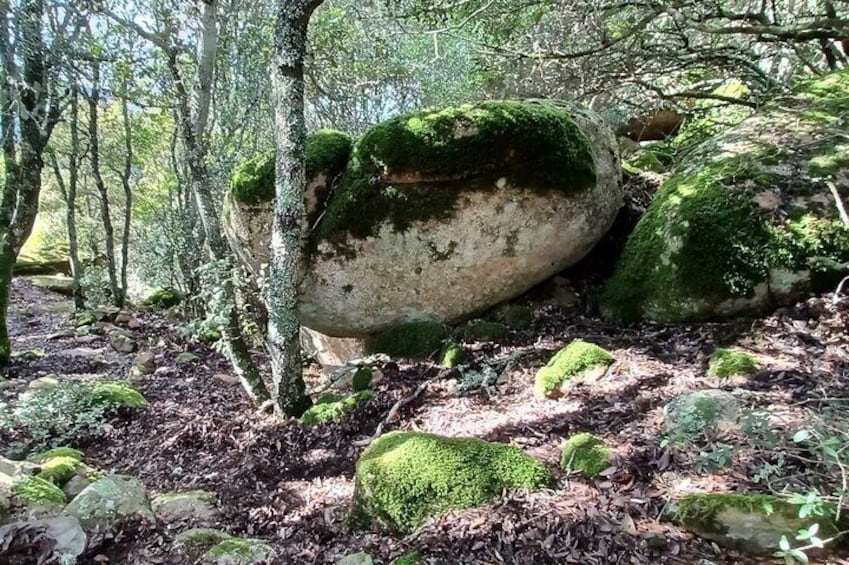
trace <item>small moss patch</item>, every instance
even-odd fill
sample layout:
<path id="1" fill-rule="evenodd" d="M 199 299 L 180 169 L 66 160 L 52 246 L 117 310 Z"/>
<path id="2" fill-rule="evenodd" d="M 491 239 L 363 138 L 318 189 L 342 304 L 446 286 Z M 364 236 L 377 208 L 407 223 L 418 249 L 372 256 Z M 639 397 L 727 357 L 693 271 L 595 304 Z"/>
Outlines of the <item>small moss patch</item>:
<path id="1" fill-rule="evenodd" d="M 92 384 L 92 396 L 94 401 L 99 404 L 108 404 L 130 408 L 141 408 L 147 405 L 146 399 L 136 390 L 130 386 L 124 383 L 115 381 L 98 381 Z"/>
<path id="2" fill-rule="evenodd" d="M 708 369 L 707 373 L 709 377 L 718 378 L 727 378 L 733 376 L 749 376 L 757 372 L 758 366 L 753 356 L 745 352 L 736 350 L 719 348 L 710 357 Z"/>
<path id="3" fill-rule="evenodd" d="M 466 355 L 466 351 L 464 347 L 456 343 L 451 342 L 445 345 L 439 354 L 440 364 L 443 368 L 453 368 L 462 363 Z"/>
<path id="4" fill-rule="evenodd" d="M 382 353 L 394 357 L 420 359 L 429 357 L 440 350 L 443 343 L 450 335 L 450 331 L 448 327 L 437 322 L 421 321 L 401 324 L 366 340 L 365 347 L 369 354 Z"/>
<path id="5" fill-rule="evenodd" d="M 604 441 L 589 433 L 580 433 L 573 436 L 566 441 L 563 447 L 561 459 L 561 465 L 564 470 L 582 472 L 587 478 L 595 478 L 611 465 L 611 451 Z"/>
<path id="6" fill-rule="evenodd" d="M 613 363 L 614 359 L 611 354 L 599 346 L 579 340 L 575 340 L 552 357 L 546 365 L 537 372 L 535 379 L 535 392 L 539 395 L 548 398 L 555 398 L 561 395 L 563 385 L 572 380 L 594 371 L 604 371 Z"/>
<path id="7" fill-rule="evenodd" d="M 481 320 L 474 320 L 465 325 L 461 331 L 463 338 L 468 341 L 497 341 L 502 339 L 506 336 L 508 329 L 503 323 Z"/>
<path id="8" fill-rule="evenodd" d="M 53 483 L 40 477 L 35 477 L 29 476 L 16 481 L 13 485 L 13 493 L 23 501 L 28 504 L 36 505 L 53 504 L 63 504 L 67 501 L 64 492 L 57 486 Z"/>
<path id="9" fill-rule="evenodd" d="M 325 422 L 338 422 L 360 402 L 369 400 L 374 397 L 374 393 L 369 390 L 363 390 L 347 397 L 342 397 L 335 395 L 326 395 L 321 398 L 302 415 L 299 420 L 303 425 L 313 425 Z"/>
<path id="10" fill-rule="evenodd" d="M 178 305 L 183 299 L 183 295 L 178 290 L 171 288 L 166 288 L 164 289 L 158 289 L 154 291 L 146 298 L 142 302 L 143 305 L 157 308 L 169 308 Z"/>
<path id="11" fill-rule="evenodd" d="M 418 551 L 414 551 L 403 555 L 394 561 L 394 565 L 421 565 L 424 561 L 422 555 Z"/>
<path id="12" fill-rule="evenodd" d="M 77 470 L 83 465 L 79 460 L 72 457 L 59 456 L 46 460 L 41 463 L 42 468 L 41 472 L 36 476 L 57 485 L 62 486 L 76 474 Z"/>
<path id="13" fill-rule="evenodd" d="M 475 507 L 486 503 L 501 493 L 504 488 L 531 489 L 542 487 L 549 483 L 549 473 L 541 463 L 515 447 L 471 438 L 452 438 L 423 433 L 398 431 L 385 434 L 373 442 L 357 461 L 356 472 L 353 519 L 363 525 L 376 524 L 398 531 L 413 531 L 427 518 L 439 515 L 448 510 Z"/>
<path id="14" fill-rule="evenodd" d="M 372 380 L 374 372 L 373 368 L 368 366 L 361 367 L 358 367 L 353 376 L 352 381 L 352 389 L 356 392 L 364 391 L 368 389 Z"/>

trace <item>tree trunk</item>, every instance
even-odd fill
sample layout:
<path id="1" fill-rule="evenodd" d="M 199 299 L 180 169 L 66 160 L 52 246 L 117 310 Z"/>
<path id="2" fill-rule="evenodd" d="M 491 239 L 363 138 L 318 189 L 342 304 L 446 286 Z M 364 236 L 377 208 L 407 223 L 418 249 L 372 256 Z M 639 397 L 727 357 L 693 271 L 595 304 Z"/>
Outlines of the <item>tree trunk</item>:
<path id="1" fill-rule="evenodd" d="M 111 297 L 114 304 L 120 307 L 122 302 L 121 297 L 122 293 L 118 281 L 115 259 L 114 238 L 114 230 L 111 220 L 108 191 L 103 180 L 101 172 L 99 150 L 99 133 L 98 128 L 100 73 L 99 63 L 94 63 L 93 68 L 93 83 L 91 94 L 88 98 L 89 114 L 90 161 L 94 180 L 100 199 L 100 210 L 104 233 L 105 250 Z"/>
<path id="2" fill-rule="evenodd" d="M 122 113 L 124 125 L 125 145 L 125 159 L 124 166 L 121 176 L 121 180 L 124 192 L 125 203 L 121 250 L 121 269 L 120 276 L 121 294 L 119 307 L 124 307 L 128 285 L 128 264 L 129 246 L 132 211 L 132 194 L 130 182 L 132 169 L 133 155 L 132 133 L 127 99 L 125 95 L 122 99 Z"/>
<path id="3" fill-rule="evenodd" d="M 275 108 L 276 176 L 270 271 L 266 299 L 269 317 L 268 330 L 268 342 L 273 382 L 272 394 L 278 410 L 289 416 L 299 416 L 312 404 L 305 390 L 299 340 L 300 325 L 297 316 L 298 295 L 304 274 L 304 244 L 307 233 L 306 217 L 303 196 L 305 184 L 305 148 L 306 130 L 304 112 L 304 67 L 309 19 L 322 0 L 301 0 L 282 3 L 278 11 L 275 30 L 272 80 Z"/>

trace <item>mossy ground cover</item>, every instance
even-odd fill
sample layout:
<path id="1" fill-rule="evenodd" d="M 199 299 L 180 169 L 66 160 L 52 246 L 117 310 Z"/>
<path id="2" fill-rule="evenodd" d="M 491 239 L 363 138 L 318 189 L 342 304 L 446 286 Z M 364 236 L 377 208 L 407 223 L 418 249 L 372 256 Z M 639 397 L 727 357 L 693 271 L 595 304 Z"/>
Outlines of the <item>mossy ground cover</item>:
<path id="1" fill-rule="evenodd" d="M 849 257 L 849 231 L 840 224 L 833 207 L 821 207 L 810 202 L 818 194 L 830 199 L 826 179 L 802 174 L 786 175 L 778 165 L 795 163 L 806 168 L 811 162 L 823 172 L 831 164 L 844 162 L 834 154 L 838 141 L 833 134 L 847 118 L 841 112 L 849 91 L 846 79 L 849 73 L 844 72 L 803 85 L 795 98 L 768 108 L 735 128 L 700 146 L 666 181 L 629 239 L 612 278 L 608 282 L 601 296 L 602 311 L 607 317 L 628 323 L 643 319 L 667 322 L 723 316 L 722 305 L 734 300 L 751 298 L 779 270 L 791 272 L 808 270 L 811 258 L 821 256 L 844 263 Z M 770 193 L 781 199 L 778 209 L 759 200 Z M 810 111 L 819 111 L 817 120 L 804 117 Z M 790 288 L 771 288 L 785 293 L 794 289 Z M 816 142 L 803 142 L 813 134 Z"/>
<path id="2" fill-rule="evenodd" d="M 550 479 L 548 471 L 542 464 L 518 449 L 504 444 L 490 443 L 471 438 L 452 438 L 417 432 L 390 432 L 375 440 L 359 459 L 356 470 L 356 484 L 353 519 L 359 524 L 375 524 L 401 531 L 412 531 L 429 517 L 438 515 L 450 509 L 461 509 L 485 504 L 500 493 L 504 488 L 533 489 L 547 485 Z"/>
<path id="3" fill-rule="evenodd" d="M 758 366 L 756 359 L 750 354 L 746 352 L 732 349 L 719 348 L 711 354 L 707 374 L 709 377 L 720 378 L 725 378 L 733 376 L 749 376 L 757 372 Z"/>
<path id="4" fill-rule="evenodd" d="M 377 227 L 387 220 L 397 231 L 404 231 L 412 222 L 450 217 L 461 193 L 475 190 L 494 190 L 497 178 L 543 193 L 558 192 L 571 193 L 586 189 L 595 183 L 595 174 L 589 141 L 574 123 L 569 113 L 553 106 L 506 101 L 467 105 L 435 111 L 426 110 L 402 115 L 375 126 L 355 143 L 348 169 L 328 203 L 327 212 L 317 227 L 316 240 L 327 239 L 336 234 L 364 238 L 374 234 Z M 412 178 L 422 179 L 422 183 L 407 181 Z"/>
<path id="5" fill-rule="evenodd" d="M 561 465 L 564 470 L 578 472 L 589 478 L 597 477 L 606 469 L 610 467 L 612 454 L 610 449 L 603 440 L 589 433 L 579 433 L 569 438 L 564 444 L 561 456 Z"/>

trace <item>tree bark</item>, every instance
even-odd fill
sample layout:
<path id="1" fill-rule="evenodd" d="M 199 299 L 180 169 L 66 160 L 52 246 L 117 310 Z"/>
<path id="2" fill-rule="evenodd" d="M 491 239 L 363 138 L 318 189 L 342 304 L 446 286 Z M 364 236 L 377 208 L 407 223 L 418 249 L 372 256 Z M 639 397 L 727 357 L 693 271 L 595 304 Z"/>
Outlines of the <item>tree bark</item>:
<path id="1" fill-rule="evenodd" d="M 297 316 L 298 295 L 305 271 L 304 243 L 307 235 L 306 217 L 303 196 L 305 184 L 305 149 L 306 129 L 304 113 L 304 59 L 306 54 L 308 25 L 311 15 L 323 0 L 294 0 L 281 3 L 276 20 L 272 69 L 272 82 L 275 110 L 276 172 L 275 195 L 271 247 L 271 264 L 266 299 L 269 316 L 268 329 L 268 348 L 270 356 L 273 382 L 272 394 L 278 410 L 287 416 L 299 416 L 312 404 L 305 390 L 299 340 L 300 325 Z"/>
<path id="2" fill-rule="evenodd" d="M 125 144 L 125 158 L 124 167 L 121 173 L 121 180 L 123 188 L 125 201 L 121 249 L 121 267 L 120 276 L 121 294 L 119 307 L 124 307 L 128 285 L 128 270 L 129 246 L 133 199 L 130 181 L 131 177 L 133 157 L 132 133 L 127 99 L 125 95 L 122 99 L 122 114 L 124 126 Z"/>
<path id="3" fill-rule="evenodd" d="M 89 115 L 89 122 L 88 126 L 90 145 L 89 159 L 91 164 L 93 178 L 100 198 L 100 204 L 101 220 L 103 225 L 105 250 L 111 297 L 113 304 L 120 307 L 122 303 L 122 292 L 118 282 L 117 271 L 115 259 L 114 232 L 111 217 L 108 191 L 105 185 L 101 172 L 99 148 L 99 110 L 100 66 L 96 61 L 93 66 L 93 83 L 91 93 L 88 97 Z"/>

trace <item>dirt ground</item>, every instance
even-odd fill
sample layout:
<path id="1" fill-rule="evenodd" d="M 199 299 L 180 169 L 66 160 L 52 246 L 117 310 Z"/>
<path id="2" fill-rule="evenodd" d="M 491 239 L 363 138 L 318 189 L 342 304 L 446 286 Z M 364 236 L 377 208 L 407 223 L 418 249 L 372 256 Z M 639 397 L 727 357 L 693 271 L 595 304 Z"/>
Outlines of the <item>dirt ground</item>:
<path id="1" fill-rule="evenodd" d="M 137 476 L 152 493 L 203 488 L 217 494 L 221 514 L 214 526 L 232 534 L 267 539 L 278 553 L 277 563 L 333 563 L 344 555 L 364 550 L 382 564 L 414 549 L 434 563 L 605 564 L 634 563 L 759 563 L 697 538 L 662 519 L 675 496 L 693 490 L 764 492 L 767 486 L 752 479 L 756 469 L 776 453 L 758 453 L 735 457 L 732 466 L 714 473 L 695 470 L 692 455 L 662 448 L 662 407 L 678 394 L 703 387 L 743 391 L 749 405 L 804 418 L 800 405 L 823 398 L 849 398 L 849 347 L 846 302 L 832 304 L 830 296 L 818 297 L 761 319 L 677 327 L 615 327 L 583 314 L 581 302 L 569 307 L 548 304 L 531 293 L 536 316 L 530 330 L 511 333 L 499 343 L 470 343 L 473 365 L 493 365 L 501 372 L 495 384 L 460 394 L 449 373 L 430 363 L 383 362 L 374 400 L 362 404 L 342 423 L 306 427 L 256 413 L 224 360 L 206 345 L 181 336 L 179 321 L 160 312 L 140 311 L 141 328 L 135 332 L 143 350 L 155 351 L 160 369 L 135 381 L 150 403 L 145 409 L 110 421 L 102 438 L 82 446 L 88 463 L 104 470 Z M 512 444 L 545 461 L 556 479 L 552 489 L 533 493 L 507 492 L 487 507 L 447 514 L 407 537 L 350 529 L 346 522 L 356 460 L 364 448 L 355 443 L 371 436 L 393 405 L 430 379 L 429 384 L 384 427 L 484 438 Z M 115 353 L 103 336 L 80 339 L 55 335 L 67 322 L 70 305 L 65 298 L 38 290 L 22 278 L 14 281 L 10 320 L 14 351 L 44 349 L 44 358 L 15 358 L 0 389 L 0 401 L 12 398 L 37 377 L 53 373 L 72 378 L 125 377 L 135 356 Z M 534 373 L 553 353 L 577 337 L 608 348 L 617 360 L 606 377 L 594 383 L 579 385 L 558 401 L 536 399 L 531 391 Z M 83 563 L 188 564 L 188 557 L 171 554 L 171 541 L 181 528 L 128 529 L 102 541 Z M 616 447 L 615 469 L 595 481 L 562 472 L 558 465 L 563 438 L 588 430 Z M 717 382 L 705 377 L 707 358 L 716 346 L 741 345 L 758 355 L 762 368 L 751 378 Z M 806 470 L 790 466 L 768 486 L 778 491 Z M 67 351 L 80 346 L 101 351 L 96 357 L 68 356 Z M 175 358 L 187 350 L 199 358 L 180 365 Z M 836 556 L 829 563 L 849 563 Z"/>

